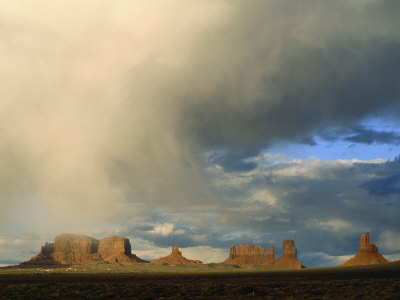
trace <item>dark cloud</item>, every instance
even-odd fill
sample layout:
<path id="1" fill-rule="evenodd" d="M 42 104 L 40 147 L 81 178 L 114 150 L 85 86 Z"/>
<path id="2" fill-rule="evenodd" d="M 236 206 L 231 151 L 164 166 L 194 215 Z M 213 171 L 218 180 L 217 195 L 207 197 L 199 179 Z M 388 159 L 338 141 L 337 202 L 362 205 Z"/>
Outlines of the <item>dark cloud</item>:
<path id="1" fill-rule="evenodd" d="M 175 213 L 155 217 L 149 215 L 147 226 L 132 225 L 127 232 L 127 236 L 135 236 L 147 241 L 158 247 L 166 247 L 176 242 L 191 247 L 207 245 L 227 249 L 229 245 L 252 244 L 264 246 L 274 244 L 277 250 L 277 257 L 282 253 L 282 241 L 286 239 L 294 239 L 300 256 L 306 266 L 336 265 L 343 262 L 344 256 L 356 253 L 359 249 L 359 239 L 362 233 L 370 231 L 372 240 L 375 244 L 385 236 L 387 241 L 400 224 L 397 213 L 400 204 L 396 200 L 390 205 L 382 205 L 381 198 L 367 192 L 362 184 L 381 174 L 391 174 L 398 166 L 398 159 L 386 162 L 378 161 L 374 162 L 328 161 L 313 160 L 309 161 L 289 161 L 272 164 L 267 160 L 260 160 L 257 168 L 247 172 L 232 172 L 221 169 L 208 175 L 214 179 L 221 197 L 218 207 L 213 209 L 213 214 L 201 213 L 196 215 Z M 174 223 L 174 229 L 165 235 L 151 233 L 157 226 Z M 378 244 L 383 254 L 397 253 L 400 249 L 391 243 L 387 246 Z"/>
<path id="2" fill-rule="evenodd" d="M 367 191 L 373 195 L 378 196 L 387 196 L 393 194 L 399 194 L 400 192 L 400 172 L 391 175 L 383 178 L 375 178 L 370 180 L 362 185 Z"/>
<path id="3" fill-rule="evenodd" d="M 246 158 L 252 157 L 258 154 L 253 151 L 246 151 L 224 150 L 226 151 L 220 150 L 222 151 L 212 151 L 208 157 L 208 163 L 222 166 L 226 171 L 250 171 L 256 168 L 257 164 L 253 161 L 246 161 Z"/>
<path id="4" fill-rule="evenodd" d="M 256 2 L 251 5 L 242 6 L 222 28 L 205 39 L 207 47 L 195 57 L 202 66 L 212 66 L 212 73 L 205 72 L 213 82 L 208 82 L 207 95 L 200 90 L 188 90 L 184 113 L 185 122 L 205 147 L 226 146 L 236 149 L 253 147 L 255 152 L 275 140 L 292 139 L 306 140 L 310 133 L 331 126 L 341 127 L 358 122 L 361 118 L 397 105 L 399 98 L 400 35 L 391 27 L 398 22 L 392 14 L 393 2 L 372 2 L 354 5 L 342 1 L 338 4 L 317 5 L 313 2 L 304 2 L 302 8 L 288 1 L 272 2 Z M 194 82 L 198 81 L 203 71 L 189 78 Z M 347 12 L 347 17 L 343 18 L 343 11 Z"/>
<path id="5" fill-rule="evenodd" d="M 370 145 L 375 144 L 400 145 L 400 136 L 397 132 L 393 131 L 379 131 L 372 128 L 368 128 L 362 125 L 356 125 L 348 128 L 343 128 L 331 130 L 327 130 L 319 133 L 318 135 L 325 140 L 331 142 L 335 142 L 340 140 L 353 143 Z"/>
<path id="6" fill-rule="evenodd" d="M 354 130 L 352 134 L 344 138 L 344 140 L 355 143 L 359 143 L 366 144 L 370 145 L 374 143 L 379 144 L 383 144 L 400 145 L 400 136 L 398 133 L 391 131 L 378 131 L 360 126 Z"/>

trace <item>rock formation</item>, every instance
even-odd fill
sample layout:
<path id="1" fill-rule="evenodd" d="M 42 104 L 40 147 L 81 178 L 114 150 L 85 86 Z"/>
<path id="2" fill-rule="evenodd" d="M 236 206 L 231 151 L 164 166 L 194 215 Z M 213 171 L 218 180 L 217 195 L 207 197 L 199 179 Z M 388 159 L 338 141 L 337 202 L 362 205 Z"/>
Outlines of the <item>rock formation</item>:
<path id="1" fill-rule="evenodd" d="M 274 245 L 270 246 L 272 247 L 266 247 L 266 265 L 271 265 L 273 264 L 275 260 Z"/>
<path id="2" fill-rule="evenodd" d="M 92 261 L 102 260 L 98 254 L 98 249 L 99 241 L 95 239 L 83 235 L 73 234 L 63 234 L 56 237 L 54 243 L 54 252 L 49 254 L 54 260 L 63 264 L 72 264 L 76 263 L 81 264 L 88 263 Z"/>
<path id="3" fill-rule="evenodd" d="M 134 261 L 143 262 L 143 261 L 131 253 L 131 245 L 129 239 L 121 237 L 115 236 L 111 236 L 100 240 L 98 252 L 104 261 L 114 264 L 118 264 L 125 265 L 130 264 Z"/>
<path id="4" fill-rule="evenodd" d="M 378 247 L 372 243 L 369 242 L 369 232 L 362 234 L 360 241 L 360 252 L 358 253 L 352 258 L 339 266 L 347 266 L 368 265 L 379 264 L 388 262 L 378 251 Z"/>
<path id="5" fill-rule="evenodd" d="M 100 241 L 83 235 L 73 234 L 63 234 L 56 237 L 54 243 L 46 243 L 41 248 L 40 253 L 28 261 L 21 264 L 22 265 L 58 265 L 83 264 L 97 262 L 105 262 L 114 264 L 125 265 L 144 261 L 139 258 L 135 255 L 131 253 L 131 246 L 128 238 L 113 236 L 100 240 Z"/>
<path id="6" fill-rule="evenodd" d="M 224 261 L 225 264 L 246 265 L 265 265 L 265 257 L 264 250 L 261 246 L 249 245 L 240 245 L 239 247 L 231 246 L 230 249 L 230 255 L 228 259 Z"/>
<path id="7" fill-rule="evenodd" d="M 261 246 L 249 245 L 240 245 L 239 247 L 231 246 L 230 249 L 230 255 L 228 259 L 224 261 L 224 264 L 247 265 L 258 265 L 263 266 L 269 268 L 281 268 L 298 269 L 302 268 L 301 262 L 297 260 L 297 250 L 294 244 L 294 240 L 285 240 L 283 243 L 283 256 L 275 260 L 274 246 L 269 247 L 267 246 L 265 250 Z"/>
<path id="8" fill-rule="evenodd" d="M 279 258 L 273 263 L 273 267 L 276 268 L 302 269 L 302 265 L 301 263 L 297 258 L 297 248 L 296 248 L 293 240 L 284 240 L 283 243 L 283 256 Z"/>
<path id="9" fill-rule="evenodd" d="M 161 258 L 150 262 L 152 264 L 164 264 L 185 265 L 195 265 L 202 264 L 202 262 L 198 260 L 190 260 L 182 256 L 182 252 L 179 249 L 177 245 L 174 247 L 172 247 L 172 251 L 170 255 Z"/>

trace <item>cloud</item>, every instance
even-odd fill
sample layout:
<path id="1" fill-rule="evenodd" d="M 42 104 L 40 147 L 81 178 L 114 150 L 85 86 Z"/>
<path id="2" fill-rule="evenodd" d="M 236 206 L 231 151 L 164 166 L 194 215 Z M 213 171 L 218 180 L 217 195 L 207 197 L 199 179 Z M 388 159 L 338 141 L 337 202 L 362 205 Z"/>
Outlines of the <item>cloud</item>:
<path id="1" fill-rule="evenodd" d="M 218 263 L 224 261 L 229 255 L 229 249 L 223 248 L 224 249 L 219 248 L 215 248 L 210 246 L 200 246 L 196 247 L 179 248 L 183 256 L 189 259 L 198 260 L 202 261 L 204 263 L 211 263 L 216 262 Z M 135 254 L 144 259 L 150 260 L 154 260 L 164 256 L 168 256 L 171 252 L 171 248 L 158 248 L 154 247 L 149 250 L 145 250 L 135 251 Z"/>
<path id="2" fill-rule="evenodd" d="M 0 249 L 0 263 L 6 264 L 8 265 L 13 264 L 17 264 L 23 261 L 27 260 L 37 254 L 38 254 L 41 245 L 44 244 L 44 241 L 49 241 L 54 238 L 49 234 L 23 233 L 21 234 L 9 234 L 1 236 Z"/>
<path id="3" fill-rule="evenodd" d="M 312 145 L 311 134 L 322 128 L 356 123 L 364 117 L 396 105 L 400 89 L 397 85 L 400 37 L 397 30 L 396 4 L 386 1 L 316 5 L 306 1 L 301 7 L 289 1 L 256 1 L 250 5 L 240 2 L 178 1 L 165 5 L 150 1 L 146 4 L 124 1 L 114 4 L 107 1 L 79 3 L 80 15 L 75 14 L 77 2 L 64 1 L 58 4 L 48 2 L 34 6 L 27 2 L 6 5 L 1 12 L 5 26 L 2 30 L 2 64 L 8 75 L 2 79 L 1 129 L 4 134 L 0 148 L 6 161 L 10 155 L 20 168 L 5 175 L 0 184 L 25 194 L 4 196 L 8 213 L 2 215 L 10 224 L 18 219 L 12 212 L 24 208 L 29 199 L 44 217 L 33 220 L 39 230 L 50 222 L 62 230 L 73 213 L 77 227 L 95 227 L 98 219 L 112 223 L 138 213 L 148 206 L 168 210 L 181 209 L 196 210 L 199 203 L 211 205 L 218 200 L 205 173 L 204 152 L 222 149 L 222 154 L 212 156 L 211 161 L 230 171 L 247 172 L 256 168 L 256 162 L 247 159 L 255 156 L 262 149 L 277 140 L 295 139 Z M 9 183 L 15 177 L 23 180 Z M 176 7 L 186 11 L 183 16 Z M 349 15 L 343 19 L 343 10 Z"/>
<path id="4" fill-rule="evenodd" d="M 321 137 L 325 140 L 333 142 L 340 140 L 354 143 L 370 145 L 376 144 L 399 145 L 400 141 L 400 136 L 397 132 L 393 131 L 381 131 L 377 130 L 361 125 L 357 125 L 349 128 L 345 128 L 330 130 L 320 133 Z"/>
<path id="5" fill-rule="evenodd" d="M 347 141 L 357 143 L 362 143 L 370 145 L 374 143 L 383 144 L 389 144 L 398 145 L 400 142 L 400 136 L 396 133 L 392 131 L 378 131 L 370 129 L 362 128 L 358 128 L 352 135 L 344 138 Z"/>
<path id="6" fill-rule="evenodd" d="M 254 192 L 252 198 L 256 201 L 257 201 L 269 204 L 271 206 L 276 206 L 277 204 L 277 198 L 273 195 L 267 190 L 258 190 Z"/>
<path id="7" fill-rule="evenodd" d="M 186 232 L 182 229 L 174 230 L 174 224 L 168 223 L 163 223 L 165 224 L 160 224 L 155 226 L 152 230 L 148 231 L 148 233 L 153 234 L 159 235 L 166 236 L 173 234 L 180 235 L 178 234 L 183 234 Z"/>
<path id="8" fill-rule="evenodd" d="M 330 128 L 350 128 L 369 116 L 398 116 L 400 65 L 399 3 L 392 1 L 338 1 L 327 3 L 280 1 L 191 1 L 175 0 L 164 4 L 157 1 L 102 1 L 45 1 L 33 4 L 29 1 L 8 2 L 0 8 L 0 62 L 3 72 L 0 76 L 0 169 L 0 225 L 5 232 L 45 232 L 50 225 L 54 232 L 72 231 L 91 232 L 99 228 L 125 226 L 124 232 L 146 238 L 155 245 L 167 247 L 175 240 L 186 247 L 209 246 L 219 248 L 235 242 L 278 242 L 291 231 L 308 241 L 307 235 L 320 233 L 309 230 L 306 220 L 320 215 L 324 222 L 340 219 L 361 229 L 381 223 L 391 228 L 387 221 L 387 210 L 360 186 L 365 182 L 393 175 L 394 165 L 348 161 L 273 161 L 262 158 L 262 152 L 277 141 L 294 141 L 311 145 L 315 144 L 314 134 Z M 372 133 L 372 139 L 383 141 L 394 137 Z M 219 241 L 219 237 L 229 233 L 238 234 L 230 240 Z M 350 251 L 343 241 L 336 240 L 340 251 Z M 371 132 L 365 131 L 358 139 L 363 142 Z M 326 249 L 332 243 L 320 234 Z M 312 243 L 300 245 L 304 249 L 319 246 Z M 171 234 L 165 224 L 175 224 Z M 162 213 L 171 213 L 161 220 L 156 219 Z M 367 226 L 367 216 L 375 222 Z M 162 234 L 147 234 L 153 229 Z M 263 197 L 255 191 L 267 191 Z M 328 255 L 336 255 L 335 250 L 329 250 Z"/>
<path id="9" fill-rule="evenodd" d="M 184 228 L 186 234 L 154 238 L 134 224 L 128 228 L 126 235 L 139 237 L 144 240 L 148 240 L 156 247 L 165 247 L 176 243 L 185 247 L 195 247 L 209 245 L 223 249 L 233 245 L 246 244 L 269 245 L 274 244 L 277 250 L 277 255 L 282 252 L 282 241 L 286 239 L 295 239 L 301 260 L 303 253 L 314 253 L 319 251 L 332 258 L 321 259 L 321 263 L 338 264 L 347 257 L 359 251 L 359 239 L 362 233 L 369 231 L 376 240 L 383 231 L 389 228 L 395 232 L 399 224 L 394 208 L 399 204 L 393 201 L 390 206 L 382 205 L 382 199 L 368 193 L 360 187 L 362 183 L 380 174 L 386 174 L 396 169 L 397 161 L 374 160 L 370 161 L 351 160 L 323 161 L 317 159 L 305 160 L 277 160 L 277 156 L 263 154 L 256 158 L 259 167 L 248 172 L 230 172 L 220 168 L 209 168 L 209 176 L 215 184 L 216 192 L 220 194 L 220 200 L 210 215 L 205 211 L 194 215 L 187 213 L 164 214 L 148 219 L 160 219 L 167 223 L 172 221 Z M 306 256 L 307 266 L 318 266 L 318 262 L 313 263 L 311 258 Z"/>
<path id="10" fill-rule="evenodd" d="M 168 212 L 149 210 L 126 222 L 124 226 L 108 232 L 99 231 L 88 234 L 99 238 L 112 234 L 130 237 L 133 253 L 148 259 L 155 259 L 169 254 L 169 247 L 176 244 L 185 251 L 187 257 L 202 259 L 206 262 L 222 262 L 226 257 L 230 245 L 253 244 L 264 246 L 274 244 L 277 256 L 282 255 L 282 241 L 286 239 L 294 239 L 298 249 L 299 257 L 307 267 L 341 264 L 347 257 L 359 252 L 359 239 L 362 233 L 370 231 L 373 242 L 377 244 L 383 254 L 397 255 L 397 250 L 393 247 L 399 222 L 396 208 L 399 204 L 395 201 L 390 205 L 382 205 L 382 199 L 370 194 L 359 186 L 364 182 L 380 174 L 392 173 L 398 161 L 356 161 L 285 160 L 281 156 L 263 155 L 256 158 L 259 167 L 248 172 L 229 172 L 219 168 L 210 168 L 208 176 L 215 185 L 215 193 L 219 194 L 220 200 L 214 204 L 212 211 L 207 207 L 195 212 L 182 211 Z M 19 253 L 19 260 L 30 259 L 40 248 L 40 244 L 54 239 L 55 233 L 49 233 L 45 238 L 41 236 L 15 236 L 8 238 L 4 236 L 0 245 L 0 258 L 17 260 L 14 253 Z M 206 249 L 210 249 L 216 253 L 215 259 L 207 258 Z M 302 167 L 302 172 L 283 171 L 289 169 Z M 193 247 L 193 252 L 186 252 Z"/>
<path id="11" fill-rule="evenodd" d="M 383 80 L 389 72 L 395 77 L 399 76 L 398 72 L 391 64 L 397 65 L 399 57 L 398 48 L 399 36 L 388 27 L 394 21 L 390 2 L 365 2 L 357 4 L 345 3 L 326 5 L 310 5 L 308 1 L 300 7 L 288 1 L 272 2 L 263 1 L 248 5 L 239 5 L 238 14 L 222 27 L 223 32 L 232 32 L 219 37 L 218 41 L 212 40 L 218 33 L 213 32 L 207 41 L 207 51 L 200 56 L 199 65 L 213 65 L 213 72 L 207 76 L 216 84 L 203 88 L 207 93 L 195 93 L 185 112 L 200 140 L 209 147 L 226 146 L 234 148 L 259 149 L 275 140 L 293 138 L 305 139 L 311 132 L 327 126 L 341 126 L 352 123 L 369 114 L 383 109 L 387 105 L 395 104 L 399 92 L 392 81 Z M 389 17 L 378 27 L 372 24 L 378 15 Z M 343 18 L 342 10 L 351 11 L 349 18 Z M 378 71 L 379 77 L 367 71 L 376 67 Z M 375 92 L 385 90 L 384 96 Z M 390 61 L 384 58 L 391 52 Z M 365 31 L 360 30 L 365 26 L 369 29 Z M 195 73 L 197 78 L 203 74 Z"/>
<path id="12" fill-rule="evenodd" d="M 375 178 L 363 183 L 363 187 L 368 190 L 368 192 L 374 195 L 379 196 L 385 196 L 393 194 L 397 194 L 400 193 L 400 172 L 396 173 L 386 177 L 380 178 Z"/>
<path id="13" fill-rule="evenodd" d="M 389 253 L 400 252 L 400 235 L 398 231 L 388 230 L 384 230 L 379 237 L 379 241 L 378 242 L 381 250 L 389 252 Z"/>
<path id="14" fill-rule="evenodd" d="M 337 266 L 341 264 L 342 264 L 353 257 L 352 255 L 334 256 L 328 255 L 324 253 L 320 252 L 315 252 L 313 253 L 307 253 L 302 255 L 303 261 L 302 260 L 303 265 L 308 266 L 308 262 L 314 266 L 312 267 L 316 267 Z"/>
<path id="15" fill-rule="evenodd" d="M 316 225 L 320 227 L 329 227 L 334 231 L 338 231 L 351 230 L 352 228 L 351 222 L 350 224 L 349 222 L 339 219 L 331 219 L 333 220 L 325 221 L 316 221 L 317 224 Z"/>

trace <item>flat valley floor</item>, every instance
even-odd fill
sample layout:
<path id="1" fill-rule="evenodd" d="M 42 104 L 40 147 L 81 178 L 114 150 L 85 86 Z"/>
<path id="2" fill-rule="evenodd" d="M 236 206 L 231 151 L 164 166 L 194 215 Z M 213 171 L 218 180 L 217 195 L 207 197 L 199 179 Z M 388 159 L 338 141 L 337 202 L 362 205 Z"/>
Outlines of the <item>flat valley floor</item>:
<path id="1" fill-rule="evenodd" d="M 242 267 L 213 264 L 192 267 L 178 266 L 165 266 L 135 265 L 124 267 L 102 264 L 72 266 L 60 268 L 33 268 L 23 269 L 14 267 L 0 268 L 0 299 L 400 299 L 400 262 L 381 265 L 361 267 L 305 269 L 293 271 L 275 270 L 268 270 L 258 267 Z"/>

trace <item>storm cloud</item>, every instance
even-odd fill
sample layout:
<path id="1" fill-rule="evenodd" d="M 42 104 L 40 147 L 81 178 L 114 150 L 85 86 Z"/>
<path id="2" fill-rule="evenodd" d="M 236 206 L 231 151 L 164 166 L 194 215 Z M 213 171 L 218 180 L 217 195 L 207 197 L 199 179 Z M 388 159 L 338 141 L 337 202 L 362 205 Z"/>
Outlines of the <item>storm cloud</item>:
<path id="1" fill-rule="evenodd" d="M 373 168 L 372 172 L 385 172 L 384 163 L 374 164 L 307 162 L 307 169 L 293 162 L 273 164 L 273 158 L 262 154 L 277 141 L 316 145 L 313 135 L 332 128 L 355 128 L 365 117 L 399 116 L 400 46 L 399 20 L 400 4 L 396 1 L 338 1 L 326 3 L 311 1 L 173 1 L 167 2 L 104 1 L 79 1 L 3 2 L 0 6 L 0 61 L 3 71 L 0 75 L 0 169 L 0 224 L 4 233 L 32 231 L 48 233 L 49 224 L 54 232 L 70 231 L 89 232 L 123 227 L 126 233 L 138 236 L 162 247 L 171 242 L 170 235 L 186 246 L 207 246 L 224 247 L 233 242 L 276 241 L 289 231 L 308 242 L 314 226 L 324 226 L 330 230 L 345 228 L 357 215 L 369 215 L 363 208 L 366 202 L 382 214 L 374 217 L 389 230 L 394 228 L 383 206 L 374 201 L 381 182 L 370 173 L 363 175 L 359 168 Z M 374 140 L 394 142 L 397 133 L 377 134 L 366 129 L 348 139 L 368 145 L 367 134 Z M 158 236 L 155 227 L 174 223 L 174 232 Z M 309 177 L 313 165 L 327 180 Z M 344 210 L 343 192 L 348 206 L 355 201 L 355 210 Z M 331 243 L 320 233 L 325 249 L 330 249 Z M 313 211 L 322 218 L 313 220 L 309 213 Z M 300 243 L 298 248 L 311 251 L 311 247 Z M 339 248 L 349 251 L 346 239 Z M 173 214 L 174 218 L 160 218 L 160 214 Z M 296 177 L 284 176 L 285 172 L 300 174 Z M 356 226 L 364 229 L 361 217 Z M 250 214 L 242 214 L 246 206 Z M 340 255 L 332 250 L 329 255 Z"/>

